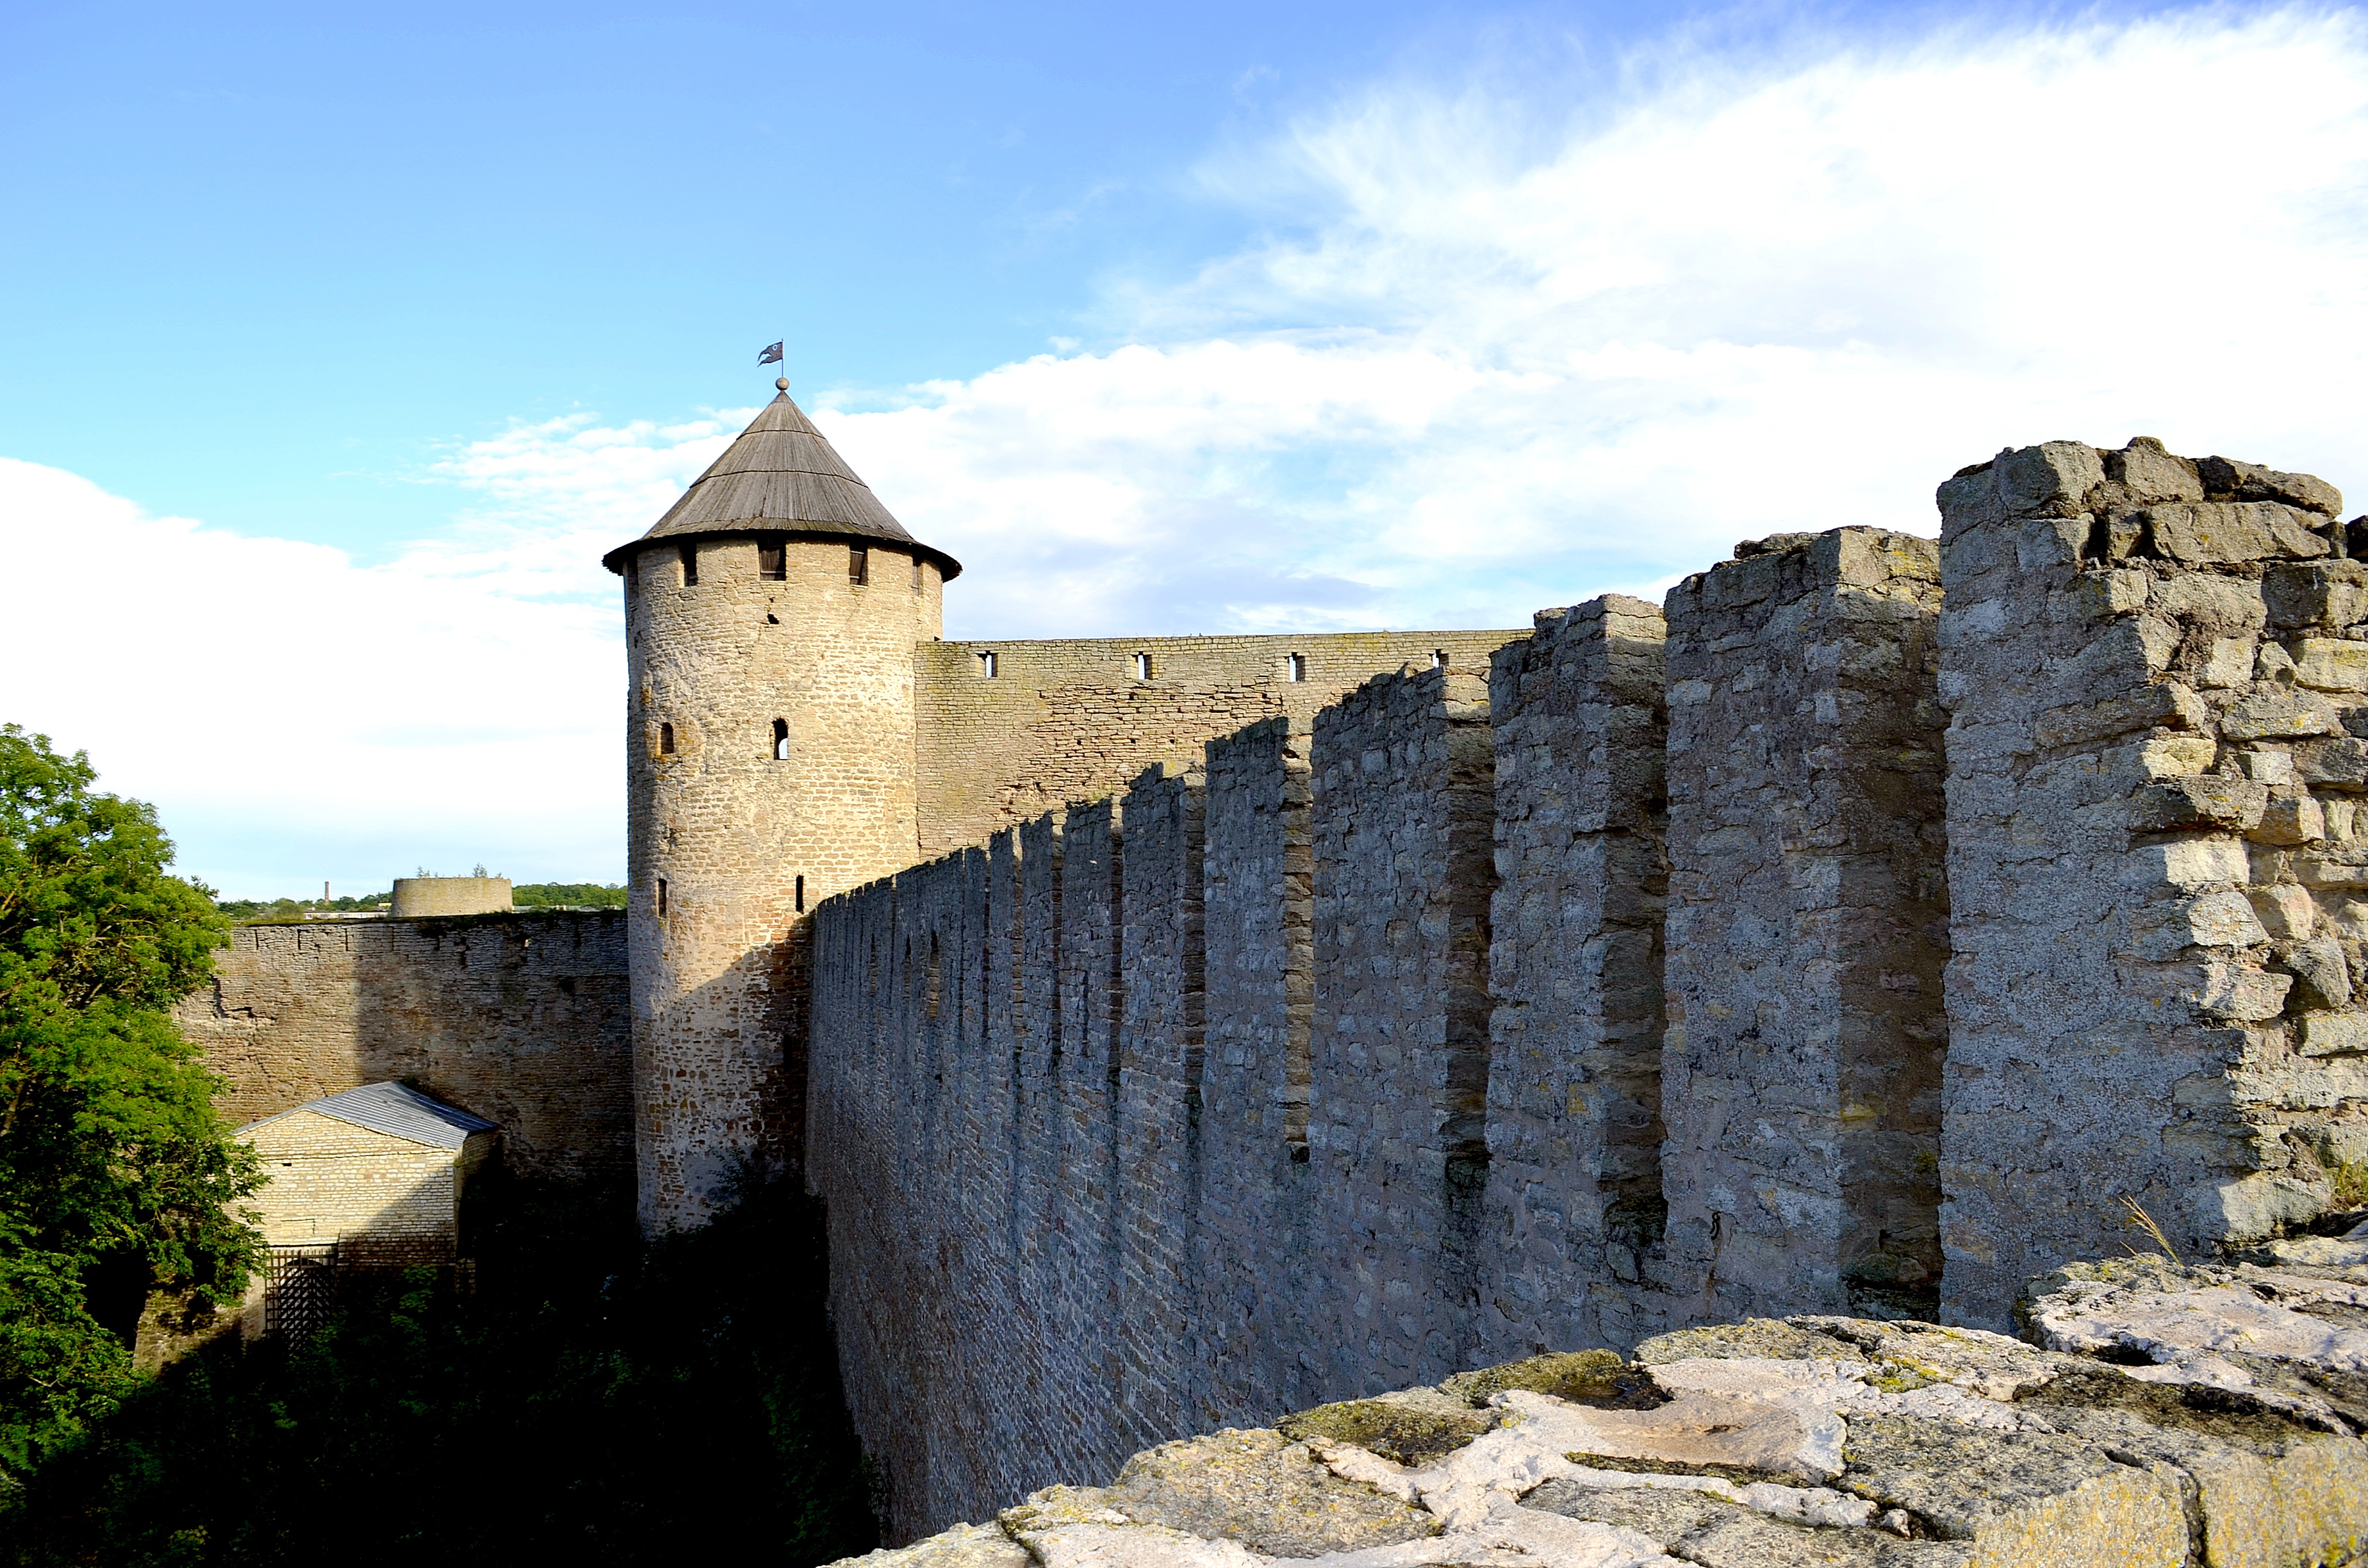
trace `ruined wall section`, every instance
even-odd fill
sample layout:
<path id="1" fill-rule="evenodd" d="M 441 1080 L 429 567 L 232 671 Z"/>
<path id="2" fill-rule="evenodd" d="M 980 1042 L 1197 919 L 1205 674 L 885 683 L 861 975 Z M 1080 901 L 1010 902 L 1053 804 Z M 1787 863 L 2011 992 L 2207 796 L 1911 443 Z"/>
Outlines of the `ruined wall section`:
<path id="1" fill-rule="evenodd" d="M 1443 666 L 1484 674 L 1494 651 L 1521 631 L 1482 631 L 921 643 L 916 654 L 919 846 L 924 856 L 978 841 L 1001 828 L 1067 803 L 1115 794 L 1147 766 L 1198 763 L 1205 742 L 1269 717 L 1289 714 L 1305 724 L 1318 710 L 1376 674 Z M 1139 657 L 1152 662 L 1148 679 L 1139 675 Z"/>
<path id="2" fill-rule="evenodd" d="M 1486 686 L 1479 676 L 1448 669 L 1374 678 L 1315 717 L 1312 750 L 1314 988 L 1309 1152 L 1317 1190 L 1321 1300 L 1307 1315 L 1328 1360 L 1329 1396 L 1349 1397 L 1441 1375 L 1470 1358 L 1480 1259 L 1488 1058 L 1487 973 L 1494 804 Z"/>
<path id="3" fill-rule="evenodd" d="M 1304 1332 L 1314 1187 L 1308 1146 L 1313 965 L 1309 738 L 1305 725 L 1281 715 L 1207 744 L 1203 908 L 1206 1032 L 1201 1111 L 1202 1169 L 1197 1230 L 1201 1422 L 1253 1424 L 1318 1400 L 1324 1369 Z"/>
<path id="4" fill-rule="evenodd" d="M 239 926 L 216 958 L 214 980 L 177 1006 L 175 1019 L 227 1085 L 216 1105 L 237 1125 L 362 1085 L 401 1078 L 502 1127 L 505 1165 L 517 1172 L 575 1180 L 620 1176 L 632 1168 L 631 1036 L 624 915 L 620 911 Z"/>
<path id="5" fill-rule="evenodd" d="M 1669 862 L 1663 1091 L 1668 1244 L 1679 1286 L 1704 1316 L 1909 1310 L 1930 1316 L 1940 1270 L 1936 1162 L 1944 1028 L 1940 984 L 1948 942 L 1935 635 L 1941 576 L 1934 541 L 1880 530 L 1848 528 L 1762 540 L 1668 596 Z"/>
<path id="6" fill-rule="evenodd" d="M 1573 608 L 1539 613 L 1534 636 L 1499 650 L 1491 673 L 1497 886 L 1492 908 L 1487 1143 L 1490 1244 L 1475 1328 L 1483 1354 L 1505 1359 L 1583 1344 L 1633 1344 L 1663 1326 L 1643 1286 L 1664 1285 L 1661 1156 L 1662 914 L 1667 886 L 1663 616 L 1655 605 L 1610 595 Z"/>
<path id="7" fill-rule="evenodd" d="M 2368 1157 L 2368 1020 L 2360 992 L 2368 928 L 2368 841 L 2357 808 L 2368 768 L 2368 568 L 2340 557 L 2340 494 L 2321 481 L 2216 459 L 2191 461 L 2138 440 L 2117 451 L 2057 442 L 2005 453 L 1942 484 L 1943 698 L 1950 707 L 1947 790 L 1953 943 L 1944 1140 L 1946 1309 L 1956 1320 L 1993 1326 L 2021 1279 L 2072 1257 L 2112 1253 L 2127 1235 L 2125 1201 L 2143 1205 L 2184 1253 L 2263 1237 L 2328 1209 L 2335 1168 Z"/>

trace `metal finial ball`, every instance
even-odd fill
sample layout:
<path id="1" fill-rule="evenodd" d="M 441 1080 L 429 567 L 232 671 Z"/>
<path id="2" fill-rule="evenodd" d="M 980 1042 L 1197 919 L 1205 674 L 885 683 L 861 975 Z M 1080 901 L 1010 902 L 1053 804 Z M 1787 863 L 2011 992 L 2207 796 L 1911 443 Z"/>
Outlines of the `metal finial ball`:
<path id="1" fill-rule="evenodd" d="M 785 392 L 788 387 L 788 382 L 786 377 L 777 378 L 775 384 L 778 390 Z"/>

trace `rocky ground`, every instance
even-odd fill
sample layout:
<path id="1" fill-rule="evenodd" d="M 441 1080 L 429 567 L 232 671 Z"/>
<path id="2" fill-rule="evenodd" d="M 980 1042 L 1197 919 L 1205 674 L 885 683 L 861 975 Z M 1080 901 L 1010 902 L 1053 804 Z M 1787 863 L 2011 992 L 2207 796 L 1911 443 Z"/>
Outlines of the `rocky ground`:
<path id="1" fill-rule="evenodd" d="M 2072 1266 L 2032 1282 L 2015 1312 L 2028 1339 L 1920 1323 L 1806 1316 L 1687 1330 L 1645 1341 L 1631 1361 L 1601 1349 L 1544 1356 L 1418 1388 L 1300 1412 L 1268 1430 L 1227 1430 L 1139 1453 L 1109 1487 L 1048 1487 L 996 1518 L 848 1562 L 873 1568 L 2151 1568 L 2352 1565 L 2368 1552 L 2368 1225 L 2351 1236 L 2277 1243 L 2245 1262 L 2193 1267 L 2149 1257 Z"/>

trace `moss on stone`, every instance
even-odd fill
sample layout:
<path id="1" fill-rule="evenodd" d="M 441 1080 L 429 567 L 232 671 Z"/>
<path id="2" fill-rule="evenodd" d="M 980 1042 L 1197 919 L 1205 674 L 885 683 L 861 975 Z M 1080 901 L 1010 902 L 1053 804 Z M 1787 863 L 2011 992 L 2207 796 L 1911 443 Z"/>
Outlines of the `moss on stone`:
<path id="1" fill-rule="evenodd" d="M 2104 1366 L 2069 1369 L 2023 1396 L 2023 1402 L 2041 1404 L 2126 1410 L 2154 1426 L 2190 1431 L 2225 1439 L 2277 1446 L 2318 1435 L 2317 1430 L 2276 1412 L 2248 1392 L 2199 1383 L 2165 1383 L 2138 1380 Z"/>
<path id="2" fill-rule="evenodd" d="M 1754 1318 L 1739 1324 L 1679 1330 L 1645 1340 L 1635 1351 L 1636 1365 L 1646 1367 L 1691 1358 L 1762 1358 L 1804 1360 L 1860 1361 L 1867 1358 L 1856 1346 L 1833 1335 L 1776 1320 Z"/>
<path id="3" fill-rule="evenodd" d="M 1416 1467 L 1463 1447 L 1497 1424 L 1494 1414 L 1464 1414 L 1419 1408 L 1406 1403 L 1379 1400 L 1360 1400 L 1326 1404 L 1286 1417 L 1276 1428 L 1293 1443 L 1319 1439 L 1355 1445 L 1402 1465 Z"/>
<path id="4" fill-rule="evenodd" d="M 1482 1408 L 1493 1394 L 1508 1390 L 1525 1390 L 1590 1406 L 1621 1409 L 1646 1409 L 1666 1402 L 1666 1397 L 1645 1372 L 1632 1368 L 1616 1354 L 1602 1349 L 1545 1354 L 1515 1362 L 1453 1375 L 1439 1385 L 1443 1392 Z"/>

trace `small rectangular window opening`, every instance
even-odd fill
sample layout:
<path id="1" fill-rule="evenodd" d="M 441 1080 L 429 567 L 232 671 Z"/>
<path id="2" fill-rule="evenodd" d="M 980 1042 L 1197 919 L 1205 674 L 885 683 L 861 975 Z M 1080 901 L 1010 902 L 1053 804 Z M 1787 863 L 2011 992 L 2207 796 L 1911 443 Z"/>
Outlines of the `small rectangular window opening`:
<path id="1" fill-rule="evenodd" d="M 924 590 L 923 564 L 922 560 L 916 555 L 912 558 L 911 574 L 911 586 L 914 592 L 918 593 Z"/>
<path id="2" fill-rule="evenodd" d="M 656 881 L 655 887 L 656 912 L 661 918 L 668 914 L 668 884 L 666 879 L 659 877 Z"/>
<path id="3" fill-rule="evenodd" d="M 979 661 L 982 676 L 990 679 L 996 678 L 998 674 L 998 664 L 996 653 L 990 651 L 982 651 L 977 655 Z"/>
<path id="4" fill-rule="evenodd" d="M 790 743 L 789 727 L 784 720 L 776 718 L 772 722 L 772 757 L 776 760 L 788 760 L 790 756 Z"/>
<path id="5" fill-rule="evenodd" d="M 795 878 L 794 893 L 795 911 L 802 913 L 805 910 L 805 878 L 801 874 Z"/>
<path id="6" fill-rule="evenodd" d="M 759 539 L 758 549 L 760 579 L 771 581 L 785 581 L 785 541 L 779 537 Z"/>
<path id="7" fill-rule="evenodd" d="M 639 574 L 639 553 L 635 552 L 628 554 L 627 561 L 626 579 L 629 587 L 638 587 Z"/>
<path id="8" fill-rule="evenodd" d="M 869 551 L 867 546 L 850 546 L 848 575 L 850 583 L 857 585 L 868 585 L 869 579 Z"/>
<path id="9" fill-rule="evenodd" d="M 1448 655 L 1444 650 L 1435 650 L 1432 655 L 1431 667 L 1435 669 L 1446 669 L 1449 665 Z"/>
<path id="10" fill-rule="evenodd" d="M 685 586 L 694 585 L 699 582 L 696 545 L 686 543 L 679 548 Z"/>
<path id="11" fill-rule="evenodd" d="M 1286 677 L 1288 681 L 1295 683 L 1304 682 L 1305 678 L 1305 662 L 1303 654 L 1292 653 L 1287 655 L 1286 664 Z"/>
<path id="12" fill-rule="evenodd" d="M 1147 681 L 1153 678 L 1153 663 L 1151 655 L 1146 653 L 1138 653 L 1133 655 L 1136 679 Z"/>
<path id="13" fill-rule="evenodd" d="M 659 750 L 662 755 L 673 755 L 676 750 L 676 744 L 674 729 L 670 722 L 661 722 L 659 729 Z"/>

